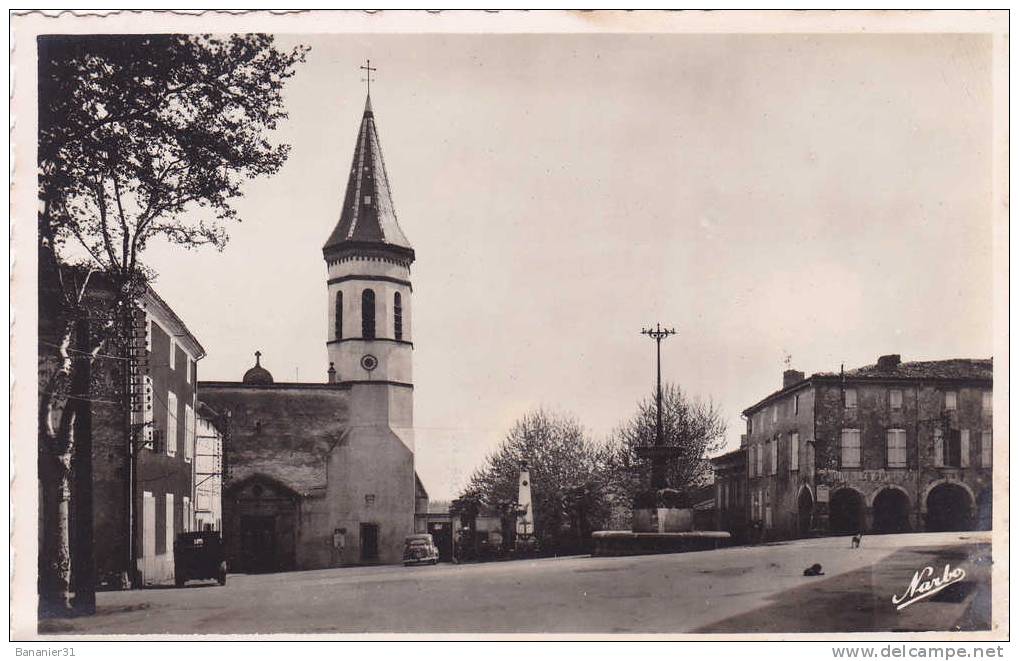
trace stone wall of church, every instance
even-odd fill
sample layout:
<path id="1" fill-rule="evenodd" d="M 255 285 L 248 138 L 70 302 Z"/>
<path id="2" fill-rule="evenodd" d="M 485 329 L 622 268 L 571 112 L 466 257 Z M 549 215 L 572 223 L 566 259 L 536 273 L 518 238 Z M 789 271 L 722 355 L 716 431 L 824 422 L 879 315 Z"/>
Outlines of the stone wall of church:
<path id="1" fill-rule="evenodd" d="M 401 561 L 404 538 L 414 532 L 415 487 L 411 403 L 412 389 L 371 383 L 351 386 L 350 397 L 351 424 L 349 432 L 330 456 L 327 500 L 330 509 L 333 529 L 346 529 L 343 563 L 396 563 Z M 370 548 L 373 534 L 377 541 L 377 554 Z"/>

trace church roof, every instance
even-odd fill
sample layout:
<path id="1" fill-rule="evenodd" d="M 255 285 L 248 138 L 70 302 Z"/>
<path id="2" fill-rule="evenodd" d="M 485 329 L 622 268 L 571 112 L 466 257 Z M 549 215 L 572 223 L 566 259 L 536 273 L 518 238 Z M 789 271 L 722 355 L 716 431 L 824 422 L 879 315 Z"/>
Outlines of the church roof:
<path id="1" fill-rule="evenodd" d="M 229 413 L 228 434 L 224 441 L 228 471 L 223 484 L 227 488 L 254 475 L 270 476 L 303 496 L 322 494 L 327 484 L 326 468 L 329 455 L 336 444 L 342 441 L 349 425 L 349 395 L 347 390 L 336 386 L 321 384 L 289 384 L 257 385 L 232 382 L 199 382 L 200 399 L 224 416 Z"/>
<path id="2" fill-rule="evenodd" d="M 378 135 L 370 98 L 368 96 L 358 133 L 339 220 L 323 248 L 326 258 L 348 249 L 381 249 L 414 259 L 414 252 L 398 222 Z"/>

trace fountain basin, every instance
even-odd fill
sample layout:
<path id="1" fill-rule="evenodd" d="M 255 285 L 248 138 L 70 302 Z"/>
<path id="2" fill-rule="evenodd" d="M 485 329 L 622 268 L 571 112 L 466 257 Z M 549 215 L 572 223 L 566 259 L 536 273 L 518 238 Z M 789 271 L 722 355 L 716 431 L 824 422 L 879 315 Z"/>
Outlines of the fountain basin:
<path id="1" fill-rule="evenodd" d="M 611 531 L 599 531 L 592 534 L 594 545 L 592 556 L 616 556 L 687 552 L 717 549 L 728 545 L 732 539 L 730 533 L 721 531 L 652 532 Z"/>

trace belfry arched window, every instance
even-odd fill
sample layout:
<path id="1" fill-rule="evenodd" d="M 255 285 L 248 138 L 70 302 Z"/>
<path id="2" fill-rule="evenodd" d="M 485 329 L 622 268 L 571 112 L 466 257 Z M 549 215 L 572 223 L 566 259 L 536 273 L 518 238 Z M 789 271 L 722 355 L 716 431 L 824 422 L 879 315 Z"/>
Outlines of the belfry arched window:
<path id="1" fill-rule="evenodd" d="M 376 335 L 375 310 L 375 295 L 373 289 L 365 289 L 362 294 L 361 308 L 362 324 L 362 337 L 365 339 L 374 339 Z"/>
<path id="2" fill-rule="evenodd" d="M 397 291 L 394 295 L 394 332 L 396 340 L 402 340 L 403 338 L 402 303 L 401 294 Z"/>
<path id="3" fill-rule="evenodd" d="M 339 340 L 343 338 L 343 295 L 342 291 L 337 291 L 335 305 L 335 339 Z"/>

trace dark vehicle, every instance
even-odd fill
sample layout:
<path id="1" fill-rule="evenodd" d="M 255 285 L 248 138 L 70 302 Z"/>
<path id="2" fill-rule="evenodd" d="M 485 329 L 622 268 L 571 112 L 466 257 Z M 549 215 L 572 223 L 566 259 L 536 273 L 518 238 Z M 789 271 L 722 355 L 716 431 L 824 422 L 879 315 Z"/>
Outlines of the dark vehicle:
<path id="1" fill-rule="evenodd" d="M 175 574 L 175 585 L 180 588 L 189 580 L 214 579 L 221 585 L 225 585 L 227 568 L 224 553 L 224 548 L 220 533 L 211 531 L 189 532 L 178 534 L 173 546 Z"/>
<path id="2" fill-rule="evenodd" d="M 439 549 L 435 546 L 431 534 L 417 534 L 406 537 L 403 558 L 403 562 L 406 567 L 412 564 L 437 564 L 439 557 Z"/>

